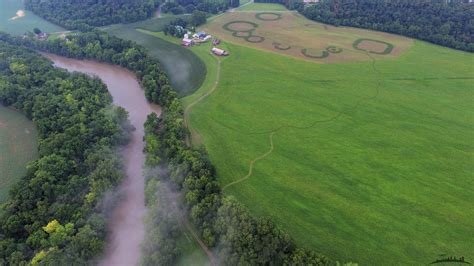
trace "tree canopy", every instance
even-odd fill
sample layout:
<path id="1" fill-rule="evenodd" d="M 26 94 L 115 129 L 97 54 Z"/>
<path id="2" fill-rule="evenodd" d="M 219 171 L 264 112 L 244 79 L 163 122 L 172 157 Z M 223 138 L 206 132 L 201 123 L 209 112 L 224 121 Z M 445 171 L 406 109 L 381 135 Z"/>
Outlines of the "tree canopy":
<path id="1" fill-rule="evenodd" d="M 90 29 L 86 26 L 102 26 L 117 23 L 129 23 L 145 19 L 153 15 L 156 9 L 159 4 L 159 0 L 68 0 L 51 0 L 47 1 L 37 0 L 25 0 L 25 7 L 33 12 L 49 21 L 69 29 Z"/>
<path id="2" fill-rule="evenodd" d="M 99 203 L 104 192 L 114 187 L 123 177 L 121 160 L 114 151 L 116 146 L 125 144 L 128 140 L 126 112 L 122 109 L 111 105 L 111 98 L 104 85 L 99 79 L 76 73 L 72 74 L 53 67 L 51 62 L 33 51 L 6 43 L 11 40 L 7 35 L 0 34 L 0 103 L 20 110 L 37 125 L 39 136 L 39 158 L 29 164 L 27 173 L 11 190 L 9 198 L 0 209 L 0 264 L 21 265 L 28 263 L 43 263 L 53 265 L 83 264 L 103 250 L 105 232 L 105 218 Z"/>
<path id="3" fill-rule="evenodd" d="M 299 11 L 305 16 L 310 19 L 338 26 L 348 26 L 371 29 L 381 31 L 398 34 L 423 40 L 437 44 L 457 49 L 474 52 L 474 5 L 470 3 L 463 3 L 463 1 L 454 1 L 447 3 L 444 1 L 422 0 L 401 0 L 391 1 L 369 0 L 326 0 L 314 5 L 304 6 L 299 6 Z"/>

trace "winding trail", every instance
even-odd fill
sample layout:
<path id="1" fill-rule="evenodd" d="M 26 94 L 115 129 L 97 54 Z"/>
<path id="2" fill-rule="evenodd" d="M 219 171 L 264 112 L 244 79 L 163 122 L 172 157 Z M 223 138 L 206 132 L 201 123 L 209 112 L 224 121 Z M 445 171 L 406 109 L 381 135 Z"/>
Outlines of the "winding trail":
<path id="1" fill-rule="evenodd" d="M 244 181 L 249 178 L 250 178 L 251 174 L 252 176 L 254 164 L 258 161 L 263 159 L 272 153 L 274 149 L 273 137 L 276 132 L 272 132 L 269 137 L 270 141 L 270 149 L 265 153 L 257 157 L 250 162 L 249 166 L 249 170 L 247 175 L 241 178 L 226 185 L 222 188 L 223 191 L 229 187 L 233 185 L 237 184 Z"/>
<path id="2" fill-rule="evenodd" d="M 303 130 L 312 128 L 318 124 L 331 122 L 336 120 L 344 114 L 346 114 L 349 112 L 355 112 L 359 107 L 363 103 L 373 99 L 377 98 L 380 92 L 380 88 L 382 84 L 381 74 L 380 70 L 376 66 L 376 59 L 368 52 L 366 52 L 367 56 L 370 57 L 372 63 L 371 64 L 373 70 L 376 74 L 377 78 L 375 90 L 376 90 L 374 95 L 362 98 L 358 101 L 350 108 L 348 108 L 337 113 L 333 116 L 326 119 L 314 121 L 314 122 L 307 126 L 301 127 L 290 125 L 283 125 L 272 130 L 256 133 L 248 133 L 248 135 L 257 134 L 270 134 L 270 150 L 252 160 L 249 164 L 249 170 L 247 175 L 236 180 L 226 185 L 222 189 L 223 191 L 231 186 L 235 185 L 244 181 L 251 177 L 253 170 L 255 162 L 263 159 L 272 153 L 274 149 L 273 136 L 277 132 L 286 128 L 290 128 L 299 129 Z"/>
<path id="3" fill-rule="evenodd" d="M 191 132 L 191 136 L 192 138 L 193 134 L 195 139 L 200 137 L 199 133 L 194 129 L 191 127 L 189 119 L 189 114 L 192 108 L 197 104 L 206 98 L 213 93 L 216 89 L 220 81 L 221 64 L 221 60 L 217 57 L 210 53 L 210 55 L 216 59 L 217 63 L 216 74 L 216 78 L 212 86 L 209 90 L 187 106 L 184 111 L 184 124 Z M 188 146 L 191 146 L 191 140 L 188 135 L 186 138 L 186 142 Z"/>

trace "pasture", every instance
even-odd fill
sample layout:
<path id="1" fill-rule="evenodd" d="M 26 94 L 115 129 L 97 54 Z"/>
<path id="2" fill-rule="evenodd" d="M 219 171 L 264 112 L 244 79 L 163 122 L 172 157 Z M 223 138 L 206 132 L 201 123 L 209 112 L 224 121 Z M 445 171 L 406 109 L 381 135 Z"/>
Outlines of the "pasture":
<path id="1" fill-rule="evenodd" d="M 315 249 L 338 261 L 353 261 L 365 265 L 413 265 L 428 264 L 440 254 L 450 254 L 473 261 L 474 209 L 473 204 L 474 170 L 474 55 L 394 36 L 380 38 L 386 34 L 347 29 L 353 42 L 361 38 L 391 42 L 400 51 L 397 56 L 362 53 L 356 62 L 320 64 L 278 54 L 251 44 L 235 40 L 213 22 L 203 28 L 232 42 L 226 44 L 231 55 L 220 63 L 220 75 L 207 75 L 212 79 L 221 76 L 216 90 L 192 108 L 189 114 L 191 125 L 201 137 L 226 194 L 234 196 L 258 216 L 269 216 L 300 245 Z M 215 59 L 204 61 L 217 71 Z M 229 21 L 226 14 L 215 20 Z M 348 41 L 344 48 L 353 46 Z M 387 47 L 375 51 L 382 53 Z"/>
<path id="2" fill-rule="evenodd" d="M 36 129 L 33 123 L 30 121 L 22 114 L 0 105 L 0 203 L 7 198 L 9 189 L 11 188 L 14 183 L 26 173 L 26 164 L 31 161 L 37 158 L 37 142 Z"/>
<path id="3" fill-rule="evenodd" d="M 29 31 L 33 31 L 33 28 L 37 27 L 38 28 L 45 32 L 53 32 L 64 31 L 64 29 L 59 26 L 53 24 L 37 16 L 31 12 L 24 10 L 23 0 L 0 0 L 0 30 L 14 35 L 19 35 Z"/>
<path id="4" fill-rule="evenodd" d="M 197 56 L 187 49 L 182 47 L 178 44 L 172 43 L 155 36 L 146 33 L 146 31 L 152 31 L 157 32 L 162 31 L 164 26 L 172 20 L 176 19 L 176 16 L 167 16 L 163 18 L 155 18 L 139 22 L 128 24 L 119 24 L 102 28 L 107 32 L 121 38 L 134 41 L 148 50 L 149 55 L 159 60 L 165 71 L 168 75 L 170 82 L 174 89 L 178 92 L 179 96 L 185 96 L 191 94 L 200 87 L 204 80 L 206 75 L 206 68 L 203 62 Z"/>
<path id="5" fill-rule="evenodd" d="M 274 12 L 270 11 L 242 12 L 237 11 L 220 16 L 200 28 L 212 33 L 229 42 L 311 61 L 326 63 L 356 61 L 370 61 L 367 52 L 376 59 L 387 58 L 395 58 L 412 45 L 412 41 L 407 38 L 390 34 L 359 29 L 342 27 L 335 27 L 308 20 L 295 12 Z M 252 8 L 252 4 L 242 8 Z"/>

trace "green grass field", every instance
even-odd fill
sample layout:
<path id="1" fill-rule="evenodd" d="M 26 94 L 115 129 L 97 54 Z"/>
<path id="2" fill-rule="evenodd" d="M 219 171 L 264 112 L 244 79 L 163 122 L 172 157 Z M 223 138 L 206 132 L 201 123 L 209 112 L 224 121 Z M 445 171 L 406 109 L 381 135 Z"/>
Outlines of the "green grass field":
<path id="1" fill-rule="evenodd" d="M 474 55 L 416 41 L 413 46 L 397 58 L 364 62 L 317 64 L 233 44 L 226 44 L 232 55 L 221 62 L 220 80 L 216 90 L 190 111 L 191 124 L 200 134 L 215 166 L 224 191 L 240 200 L 256 215 L 270 216 L 301 245 L 315 249 L 337 260 L 358 262 L 364 265 L 412 265 L 427 264 L 436 259 L 439 254 L 447 254 L 473 260 L 474 232 L 473 222 L 474 152 Z M 204 60 L 209 69 L 215 69 L 216 60 Z M 184 99 L 185 104 L 192 102 L 194 95 Z M 203 93 L 205 86 L 197 92 Z"/>
<path id="2" fill-rule="evenodd" d="M 36 129 L 33 123 L 30 121 L 22 114 L 0 105 L 0 202 L 6 199 L 9 190 L 16 180 L 26 173 L 26 164 L 31 161 L 37 158 L 37 146 Z"/>
<path id="3" fill-rule="evenodd" d="M 180 96 L 185 96 L 191 94 L 201 86 L 206 76 L 206 68 L 204 63 L 197 56 L 187 49 L 182 47 L 178 44 L 172 43 L 145 33 L 144 31 L 162 31 L 163 27 L 172 20 L 177 18 L 174 16 L 167 16 L 163 18 L 155 18 L 135 23 L 125 25 L 120 24 L 102 28 L 111 34 L 121 38 L 131 40 L 148 49 L 150 55 L 159 60 L 170 79 L 171 84 L 178 92 Z"/>
<path id="4" fill-rule="evenodd" d="M 4 31 L 10 34 L 19 35 L 24 33 L 28 31 L 33 31 L 33 28 L 37 27 L 38 28 L 45 32 L 52 32 L 63 31 L 64 29 L 58 26 L 46 21 L 29 11 L 25 11 L 24 9 L 23 0 L 0 0 L 0 31 Z M 24 16 L 13 19 L 16 15 L 19 10 L 23 10 L 24 12 Z"/>

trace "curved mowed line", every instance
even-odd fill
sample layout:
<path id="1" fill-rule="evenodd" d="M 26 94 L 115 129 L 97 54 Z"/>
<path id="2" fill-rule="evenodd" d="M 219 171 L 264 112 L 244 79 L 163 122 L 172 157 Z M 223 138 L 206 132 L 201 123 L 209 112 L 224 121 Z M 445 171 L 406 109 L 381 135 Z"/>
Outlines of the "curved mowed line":
<path id="1" fill-rule="evenodd" d="M 254 164 L 258 161 L 263 159 L 272 153 L 274 149 L 274 146 L 273 137 L 276 132 L 272 132 L 269 137 L 270 141 L 270 149 L 265 153 L 259 156 L 252 160 L 249 164 L 249 170 L 246 176 L 243 177 L 226 185 L 222 188 L 223 192 L 225 190 L 229 187 L 237 184 L 246 180 L 251 177 L 251 176 L 253 172 Z"/>
<path id="2" fill-rule="evenodd" d="M 375 54 L 384 55 L 390 54 L 394 48 L 394 45 L 390 43 L 383 41 L 373 39 L 365 38 L 360 38 L 356 40 L 355 40 L 352 45 L 354 49 L 358 50 Z M 387 46 L 386 47 L 385 50 L 381 52 L 373 51 L 361 48 L 359 48 L 359 45 L 364 42 L 365 41 L 366 41 L 383 44 Z"/>
<path id="3" fill-rule="evenodd" d="M 194 132 L 191 132 L 191 135 L 194 135 L 195 138 L 200 137 L 200 135 L 197 131 L 197 130 L 192 128 L 189 121 L 189 114 L 192 108 L 197 104 L 206 98 L 215 91 L 220 80 L 221 64 L 221 60 L 217 57 L 215 57 L 211 52 L 211 56 L 213 56 L 217 61 L 216 75 L 216 79 L 214 82 L 213 86 L 205 93 L 186 107 L 184 111 L 184 123 L 185 127 Z M 191 143 L 191 142 L 187 136 L 186 141 L 186 142 L 190 147 Z"/>
<path id="4" fill-rule="evenodd" d="M 374 95 L 369 97 L 364 98 L 358 101 L 353 107 L 343 111 L 339 112 L 333 116 L 327 119 L 315 121 L 311 124 L 309 126 L 303 127 L 288 125 L 281 126 L 273 130 L 265 132 L 263 133 L 270 133 L 270 148 L 268 151 L 252 160 L 249 164 L 249 169 L 247 175 L 242 177 L 237 180 L 230 183 L 226 185 L 222 188 L 223 191 L 232 186 L 240 183 L 248 179 L 252 176 L 254 166 L 256 162 L 265 158 L 272 153 L 274 149 L 274 145 L 273 138 L 274 134 L 283 129 L 287 128 L 291 128 L 304 130 L 308 130 L 317 125 L 317 124 L 326 123 L 333 121 L 337 119 L 345 113 L 351 110 L 355 111 L 363 102 L 368 101 L 374 99 L 378 96 L 380 92 L 381 82 L 380 76 L 381 74 L 380 70 L 376 66 L 376 61 L 374 57 L 369 54 L 369 52 L 366 52 L 368 57 L 372 60 L 372 68 L 379 78 L 376 85 L 376 91 Z M 256 134 L 261 134 L 260 132 Z"/>

